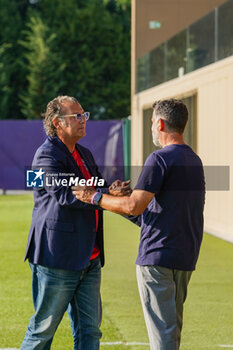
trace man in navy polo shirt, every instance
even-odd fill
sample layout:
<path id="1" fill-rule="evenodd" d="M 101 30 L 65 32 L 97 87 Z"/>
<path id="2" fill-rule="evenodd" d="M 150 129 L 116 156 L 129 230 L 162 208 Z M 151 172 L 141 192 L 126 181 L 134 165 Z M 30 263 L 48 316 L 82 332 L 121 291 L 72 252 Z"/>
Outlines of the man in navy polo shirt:
<path id="1" fill-rule="evenodd" d="M 203 214 L 205 195 L 205 187 L 203 167 L 200 159 L 184 141 L 183 134 L 188 118 L 188 112 L 186 106 L 179 100 L 171 99 L 155 102 L 153 106 L 152 127 L 153 140 L 156 145 L 163 148 L 150 154 L 146 161 L 135 188 L 130 197 L 113 198 L 113 196 L 104 194 L 98 201 L 99 206 L 119 214 L 134 215 L 141 215 L 141 234 L 138 257 L 136 262 L 137 266 L 137 277 L 139 290 L 149 337 L 151 350 L 179 350 L 182 326 L 183 306 L 187 293 L 187 288 L 192 272 L 195 268 L 198 257 L 203 234 Z M 95 190 L 77 188 L 74 192 L 78 199 L 89 204 L 91 198 L 95 198 Z"/>

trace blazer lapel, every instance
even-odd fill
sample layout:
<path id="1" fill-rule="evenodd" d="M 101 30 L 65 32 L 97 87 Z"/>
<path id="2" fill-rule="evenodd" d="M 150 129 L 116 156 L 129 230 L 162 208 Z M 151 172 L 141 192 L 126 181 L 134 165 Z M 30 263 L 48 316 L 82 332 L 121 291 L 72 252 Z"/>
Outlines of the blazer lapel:
<path id="1" fill-rule="evenodd" d="M 77 165 L 77 164 L 74 159 L 72 155 L 64 143 L 56 136 L 52 137 L 48 137 L 49 141 L 51 142 L 57 147 L 63 151 L 68 159 L 69 163 L 69 168 L 70 166 L 69 172 L 74 172 L 76 176 L 80 177 L 78 178 L 83 178 L 83 175 L 80 169 Z"/>

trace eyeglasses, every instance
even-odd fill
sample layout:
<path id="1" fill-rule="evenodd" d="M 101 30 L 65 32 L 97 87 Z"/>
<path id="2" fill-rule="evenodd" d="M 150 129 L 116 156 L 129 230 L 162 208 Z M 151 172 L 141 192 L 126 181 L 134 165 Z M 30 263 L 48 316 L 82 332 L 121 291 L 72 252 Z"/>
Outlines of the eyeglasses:
<path id="1" fill-rule="evenodd" d="M 88 120 L 90 116 L 90 112 L 85 112 L 81 114 L 79 113 L 67 115 L 63 115 L 59 117 L 61 118 L 68 117 L 76 117 L 77 120 L 81 121 L 83 118 L 84 117 L 86 121 Z"/>

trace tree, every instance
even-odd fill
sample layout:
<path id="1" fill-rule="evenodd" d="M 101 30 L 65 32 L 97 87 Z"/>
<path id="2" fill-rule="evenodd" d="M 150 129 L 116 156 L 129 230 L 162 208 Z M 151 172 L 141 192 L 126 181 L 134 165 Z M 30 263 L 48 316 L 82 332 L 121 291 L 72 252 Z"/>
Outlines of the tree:
<path id="1" fill-rule="evenodd" d="M 39 16 L 32 16 L 27 26 L 28 28 L 24 32 L 25 36 L 25 40 L 20 42 L 22 46 L 26 49 L 25 54 L 27 70 L 28 70 L 27 79 L 28 83 L 26 91 L 23 91 L 20 96 L 21 100 L 21 106 L 23 115 L 28 119 L 40 118 L 42 109 L 44 109 L 48 101 L 57 95 L 62 84 L 62 80 L 61 79 L 62 73 L 66 66 L 59 58 L 59 55 L 56 55 L 56 48 L 54 46 L 56 35 L 55 33 L 50 33 L 49 29 Z"/>
<path id="2" fill-rule="evenodd" d="M 6 32 L 0 46 L 0 86 L 2 94 L 1 109 L 5 118 L 15 117 L 16 112 L 20 117 L 29 118 L 38 118 L 49 100 L 60 94 L 65 94 L 75 96 L 86 110 L 90 110 L 92 119 L 121 118 L 129 115 L 130 99 L 130 0 L 27 0 L 12 0 L 6 4 L 5 0 L 0 0 L 3 10 L 1 16 L 6 19 L 6 31 L 10 32 L 13 37 L 10 41 Z M 8 20 L 11 15 L 14 21 Z"/>
<path id="3" fill-rule="evenodd" d="M 25 81 L 24 76 L 25 75 L 22 66 L 22 50 L 18 42 L 19 37 L 24 25 L 24 21 L 26 14 L 27 1 L 22 0 L 18 1 L 14 0 L 9 1 L 0 0 L 0 21 L 1 25 L 0 36 L 0 91 L 1 95 L 0 104 L 0 119 L 9 118 L 22 118 L 22 114 L 20 112 L 18 104 L 18 92 L 24 89 L 24 85 Z"/>

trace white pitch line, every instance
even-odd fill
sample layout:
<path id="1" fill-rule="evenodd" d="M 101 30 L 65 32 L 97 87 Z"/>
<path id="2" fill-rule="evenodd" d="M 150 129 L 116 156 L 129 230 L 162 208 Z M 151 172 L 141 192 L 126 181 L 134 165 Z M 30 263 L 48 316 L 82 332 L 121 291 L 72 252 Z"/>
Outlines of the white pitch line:
<path id="1" fill-rule="evenodd" d="M 226 348 L 233 348 L 233 345 L 218 345 L 219 347 Z"/>
<path id="2" fill-rule="evenodd" d="M 149 343 L 137 342 L 127 342 L 117 341 L 115 342 L 101 342 L 100 345 L 103 346 L 108 346 L 106 345 L 112 346 L 119 345 L 130 346 L 134 345 L 135 346 L 149 346 Z"/>

